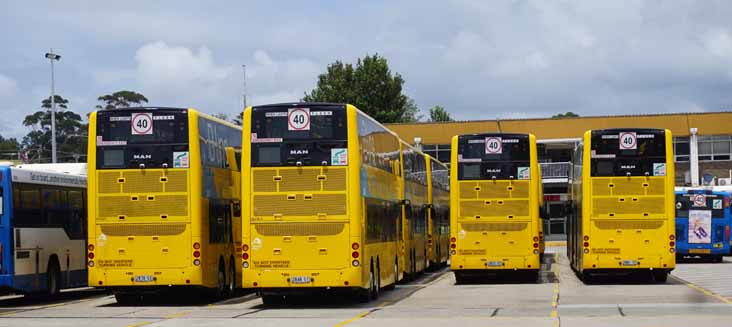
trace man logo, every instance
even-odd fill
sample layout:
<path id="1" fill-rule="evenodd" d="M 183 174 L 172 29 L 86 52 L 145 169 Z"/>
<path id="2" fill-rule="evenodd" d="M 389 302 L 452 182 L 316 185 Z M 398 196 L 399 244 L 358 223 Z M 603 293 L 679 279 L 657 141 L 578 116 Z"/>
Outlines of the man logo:
<path id="1" fill-rule="evenodd" d="M 309 154 L 309 151 L 306 149 L 292 149 L 294 150 L 290 150 L 290 155 L 305 155 Z"/>
<path id="2" fill-rule="evenodd" d="M 151 154 L 135 154 L 134 156 L 133 154 L 133 159 L 138 159 L 136 160 L 145 159 L 150 159 L 152 158 Z"/>

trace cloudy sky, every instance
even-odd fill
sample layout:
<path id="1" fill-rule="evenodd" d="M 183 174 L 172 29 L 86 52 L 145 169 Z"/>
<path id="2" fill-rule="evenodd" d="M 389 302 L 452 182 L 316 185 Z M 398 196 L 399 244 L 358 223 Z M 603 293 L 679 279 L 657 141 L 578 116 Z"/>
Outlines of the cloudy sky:
<path id="1" fill-rule="evenodd" d="M 458 119 L 477 119 L 539 117 L 569 110 L 584 115 L 731 110 L 732 98 L 732 1 L 715 1 L 518 1 L 216 1 L 209 5 L 201 1 L 66 1 L 4 1 L 0 6 L 0 135 L 21 137 L 29 131 L 20 124 L 23 116 L 37 109 L 41 100 L 49 94 L 49 63 L 42 56 L 51 47 L 64 57 L 56 67 L 57 92 L 71 101 L 71 109 L 81 114 L 93 110 L 98 96 L 123 89 L 138 90 L 159 106 L 192 106 L 211 113 L 222 112 L 233 114 L 240 110 L 243 78 L 241 64 L 247 64 L 250 104 L 299 100 L 329 63 L 339 59 L 350 62 L 366 54 L 378 53 L 389 59 L 390 67 L 406 79 L 405 91 L 424 111 L 435 105 L 442 105 Z"/>

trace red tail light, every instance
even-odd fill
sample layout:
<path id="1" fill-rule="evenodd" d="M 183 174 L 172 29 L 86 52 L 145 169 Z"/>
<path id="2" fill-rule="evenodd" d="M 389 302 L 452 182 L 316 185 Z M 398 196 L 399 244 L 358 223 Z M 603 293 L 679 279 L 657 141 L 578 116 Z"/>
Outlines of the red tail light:
<path id="1" fill-rule="evenodd" d="M 248 260 L 249 258 L 249 254 L 247 253 L 243 253 L 242 255 L 242 259 L 244 260 Z"/>
<path id="2" fill-rule="evenodd" d="M 354 259 L 359 257 L 359 253 L 357 251 L 353 251 L 352 254 L 352 256 Z"/>
<path id="3" fill-rule="evenodd" d="M 453 249 L 457 248 L 456 247 L 456 244 L 454 243 L 449 246 Z"/>
<path id="4" fill-rule="evenodd" d="M 539 247 L 539 244 L 537 243 L 533 243 L 533 246 L 535 249 Z"/>
<path id="5" fill-rule="evenodd" d="M 729 241 L 730 235 L 730 226 L 726 226 L 725 231 L 725 235 L 726 239 L 728 239 Z M 1 246 L 0 249 L 1 251 Z"/>
<path id="6" fill-rule="evenodd" d="M 674 247 L 675 246 L 675 242 L 674 241 L 670 241 L 669 244 L 670 247 Z"/>
<path id="7" fill-rule="evenodd" d="M 725 198 L 725 208 L 729 208 L 730 206 L 730 198 Z"/>
<path id="8" fill-rule="evenodd" d="M 353 243 L 352 244 L 352 248 L 354 251 L 359 249 L 360 246 L 359 243 L 355 242 Z"/>
<path id="9" fill-rule="evenodd" d="M 246 251 L 245 252 L 249 250 L 249 246 L 247 244 L 243 244 L 245 245 L 242 245 L 242 251 Z"/>
<path id="10" fill-rule="evenodd" d="M 589 247 L 589 242 L 584 242 L 583 245 L 583 247 Z"/>
<path id="11" fill-rule="evenodd" d="M 88 247 L 88 251 L 94 251 L 94 246 L 93 244 L 89 244 Z"/>
<path id="12" fill-rule="evenodd" d="M 94 253 L 88 253 L 88 259 L 92 260 L 92 258 L 93 260 L 95 256 Z"/>
<path id="13" fill-rule="evenodd" d="M 193 255 L 195 258 L 199 258 L 201 255 L 202 254 L 198 251 L 194 251 L 193 254 Z"/>

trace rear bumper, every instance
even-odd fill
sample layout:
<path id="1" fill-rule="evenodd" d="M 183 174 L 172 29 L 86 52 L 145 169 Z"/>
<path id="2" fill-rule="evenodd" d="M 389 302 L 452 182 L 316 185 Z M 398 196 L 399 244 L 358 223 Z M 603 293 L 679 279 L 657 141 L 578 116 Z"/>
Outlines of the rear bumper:
<path id="1" fill-rule="evenodd" d="M 675 253 L 670 253 L 667 255 L 661 255 L 625 256 L 613 254 L 603 255 L 584 255 L 582 262 L 582 270 L 603 269 L 623 270 L 644 269 L 663 269 L 672 270 L 675 266 Z"/>
<path id="2" fill-rule="evenodd" d="M 243 288 L 268 289 L 310 289 L 315 290 L 329 288 L 334 288 L 365 287 L 364 284 L 369 282 L 363 280 L 361 267 L 358 268 L 330 269 L 304 269 L 300 270 L 294 269 L 277 269 L 267 270 L 243 269 L 242 280 Z M 310 282 L 302 284 L 292 283 L 290 277 L 303 276 L 310 277 Z"/>
<path id="3" fill-rule="evenodd" d="M 516 270 L 520 269 L 537 270 L 540 268 L 540 263 L 539 254 L 535 255 L 522 256 L 471 256 L 457 255 L 451 256 L 450 262 L 452 270 Z"/>
<path id="4" fill-rule="evenodd" d="M 89 286 L 114 288 L 115 287 L 148 287 L 189 286 L 194 285 L 210 287 L 214 287 L 216 285 L 203 285 L 202 268 L 186 267 L 188 268 L 150 269 L 109 269 L 89 268 Z M 135 276 L 152 276 L 154 280 L 147 282 L 135 282 Z"/>

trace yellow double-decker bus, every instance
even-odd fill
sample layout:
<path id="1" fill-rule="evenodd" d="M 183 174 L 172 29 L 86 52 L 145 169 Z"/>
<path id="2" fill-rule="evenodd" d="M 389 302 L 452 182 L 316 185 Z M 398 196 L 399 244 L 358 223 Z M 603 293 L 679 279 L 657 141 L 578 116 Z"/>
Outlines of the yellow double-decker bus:
<path id="1" fill-rule="evenodd" d="M 670 130 L 629 128 L 586 131 L 575 152 L 573 163 L 572 194 L 572 214 L 568 223 L 568 234 L 567 251 L 573 269 L 588 283 L 597 275 L 643 273 L 659 282 L 665 282 L 669 273 L 675 266 L 675 244 L 674 167 L 672 145 L 672 136 Z"/>
<path id="2" fill-rule="evenodd" d="M 426 270 L 428 266 L 428 222 L 429 212 L 428 189 L 427 162 L 424 154 L 404 141 L 401 141 L 401 155 L 403 175 L 402 186 L 403 197 L 402 216 L 402 234 L 404 254 L 402 267 L 407 279 L 412 280 L 416 278 L 418 274 Z"/>
<path id="3" fill-rule="evenodd" d="M 455 272 L 456 283 L 462 283 L 468 276 L 503 271 L 514 271 L 536 279 L 540 266 L 540 215 L 543 204 L 542 186 L 538 162 L 535 136 L 531 134 L 490 133 L 453 136 L 452 140 L 451 191 L 451 214 L 450 227 L 451 269 Z"/>
<path id="4" fill-rule="evenodd" d="M 90 114 L 88 160 L 88 285 L 111 289 L 120 303 L 131 303 L 140 300 L 141 296 L 177 286 L 207 288 L 221 295 L 236 288 L 240 273 L 236 252 L 240 226 L 240 175 L 236 147 L 241 147 L 241 130 L 236 126 L 191 109 L 169 108 L 131 108 L 115 110 L 101 110 Z"/>
<path id="5" fill-rule="evenodd" d="M 360 299 L 366 301 L 378 297 L 380 289 L 393 285 L 401 278 L 400 253 L 403 199 L 401 194 L 402 176 L 400 141 L 396 135 L 352 105 L 319 103 L 291 103 L 248 107 L 244 112 L 242 193 L 244 206 L 241 253 L 244 287 L 257 289 L 265 304 L 282 304 L 289 295 L 341 290 L 355 291 Z"/>
<path id="6" fill-rule="evenodd" d="M 428 189 L 427 201 L 428 203 L 428 232 L 427 239 L 429 268 L 436 269 L 446 264 L 449 256 L 449 236 L 450 214 L 449 181 L 449 171 L 447 166 L 430 156 L 425 154 L 425 158 L 427 170 L 426 172 Z"/>

